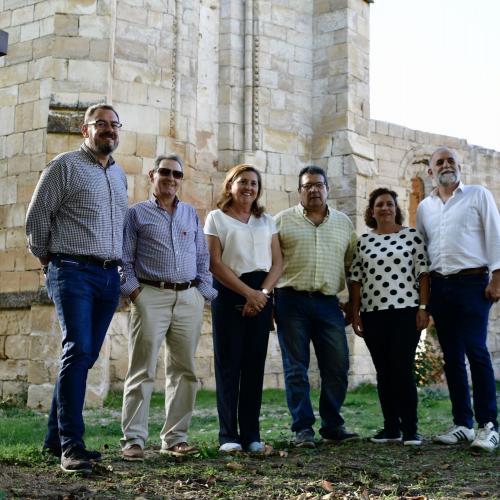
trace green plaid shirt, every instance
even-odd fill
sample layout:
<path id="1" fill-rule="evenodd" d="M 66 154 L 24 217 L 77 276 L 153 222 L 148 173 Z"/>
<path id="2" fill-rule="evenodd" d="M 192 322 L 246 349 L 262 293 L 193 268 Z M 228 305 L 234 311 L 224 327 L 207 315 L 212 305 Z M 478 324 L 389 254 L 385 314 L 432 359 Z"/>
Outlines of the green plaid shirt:
<path id="1" fill-rule="evenodd" d="M 329 207 L 327 215 L 321 224 L 317 226 L 308 219 L 304 207 L 300 204 L 281 212 L 275 216 L 283 257 L 283 273 L 276 287 L 291 287 L 300 291 L 318 291 L 326 295 L 335 295 L 344 289 L 346 272 L 351 264 L 357 243 L 357 236 L 352 223 L 346 215 Z"/>

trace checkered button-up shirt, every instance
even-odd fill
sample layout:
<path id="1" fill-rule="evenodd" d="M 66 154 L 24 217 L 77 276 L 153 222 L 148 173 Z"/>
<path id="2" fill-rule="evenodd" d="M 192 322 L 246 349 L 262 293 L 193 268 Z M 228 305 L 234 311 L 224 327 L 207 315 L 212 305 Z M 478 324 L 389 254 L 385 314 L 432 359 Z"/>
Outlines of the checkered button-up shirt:
<path id="1" fill-rule="evenodd" d="M 44 257 L 51 253 L 59 253 L 91 256 L 103 259 L 121 259 L 123 240 L 123 226 L 128 204 L 126 178 L 122 169 L 111 158 L 106 167 L 102 166 L 87 146 L 83 144 L 79 150 L 63 153 L 50 162 L 42 173 L 27 211 L 26 228 L 29 248 L 36 257 Z"/>
<path id="2" fill-rule="evenodd" d="M 198 215 L 193 207 L 177 200 L 173 214 L 162 208 L 155 198 L 138 203 L 129 208 L 125 223 L 121 293 L 127 297 L 138 287 L 140 279 L 178 283 L 199 279 L 198 289 L 206 300 L 213 300 L 218 294 L 212 286 L 212 276 L 209 270 L 209 254 L 205 237 Z"/>
<path id="3" fill-rule="evenodd" d="M 352 223 L 346 215 L 329 207 L 327 217 L 317 226 L 307 218 L 307 213 L 301 204 L 280 212 L 275 218 L 281 247 L 283 255 L 283 273 L 276 287 L 292 287 L 299 291 L 318 291 L 326 295 L 335 295 L 344 289 L 346 272 L 352 261 L 357 242 L 357 236 Z"/>

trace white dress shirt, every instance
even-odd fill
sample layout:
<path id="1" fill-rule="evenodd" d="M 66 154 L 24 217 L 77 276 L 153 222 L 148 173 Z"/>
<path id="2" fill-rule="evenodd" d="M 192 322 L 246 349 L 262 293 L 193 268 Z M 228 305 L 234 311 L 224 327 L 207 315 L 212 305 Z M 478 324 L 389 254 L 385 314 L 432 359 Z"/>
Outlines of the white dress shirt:
<path id="1" fill-rule="evenodd" d="M 435 190 L 419 204 L 417 211 L 417 228 L 423 236 L 426 243 L 430 262 L 430 270 L 446 275 L 453 274 L 465 269 L 476 268 L 487 266 L 491 272 L 500 268 L 500 217 L 496 203 L 490 191 L 479 185 L 465 185 L 461 182 L 451 197 L 444 203 Z"/>

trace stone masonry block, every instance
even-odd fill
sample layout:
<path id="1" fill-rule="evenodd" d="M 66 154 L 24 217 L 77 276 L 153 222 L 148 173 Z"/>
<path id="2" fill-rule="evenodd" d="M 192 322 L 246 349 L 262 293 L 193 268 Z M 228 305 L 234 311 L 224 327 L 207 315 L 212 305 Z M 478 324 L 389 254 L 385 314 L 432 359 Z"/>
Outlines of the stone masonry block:
<path id="1" fill-rule="evenodd" d="M 108 38 L 110 35 L 110 26 L 111 20 L 108 16 L 94 15 L 83 15 L 79 17 L 79 36 L 100 39 Z M 120 12 L 122 9 L 123 3 L 117 11 Z"/>
<path id="2" fill-rule="evenodd" d="M 61 36 L 78 36 L 79 16 L 75 15 L 56 13 L 54 21 L 54 34 Z"/>
<path id="3" fill-rule="evenodd" d="M 6 359 L 5 350 L 5 342 L 7 337 L 3 335 L 1 336 L 0 337 L 0 360 L 4 360 Z"/>
<path id="4" fill-rule="evenodd" d="M 20 42 L 20 43 L 13 44 L 9 47 L 8 54 L 6 57 L 6 63 L 10 66 L 24 62 L 30 61 L 33 57 L 33 41 L 29 40 L 29 41 Z"/>
<path id="5" fill-rule="evenodd" d="M 24 134 L 22 133 L 18 133 L 16 134 L 12 134 L 8 135 L 6 139 L 5 150 L 5 157 L 10 158 L 19 154 L 22 153 L 23 146 L 23 142 Z"/>
<path id="6" fill-rule="evenodd" d="M 92 14 L 96 12 L 97 4 L 97 0 L 55 0 L 54 3 L 55 12 L 58 12 L 68 14 Z"/>
<path id="7" fill-rule="evenodd" d="M 16 360 L 8 359 L 0 362 L 0 381 L 25 381 L 27 377 L 28 365 L 29 362 L 26 360 Z"/>
<path id="8" fill-rule="evenodd" d="M 11 381 L 5 381 L 3 384 L 2 400 L 14 400 L 16 404 L 26 404 L 27 390 L 27 386 L 26 382 L 22 382 L 18 381 L 15 382 Z"/>
<path id="9" fill-rule="evenodd" d="M 24 359 L 28 359 L 29 341 L 29 337 L 25 336 L 7 336 L 5 342 L 5 355 L 7 359 L 13 359 L 17 360 Z"/>
<path id="10" fill-rule="evenodd" d="M 46 361 L 30 361 L 28 368 L 28 382 L 31 384 L 36 384 L 36 385 L 48 383 L 51 381 L 51 376 Z"/>
<path id="11" fill-rule="evenodd" d="M 40 37 L 40 21 L 35 21 L 27 24 L 21 25 L 20 40 L 21 42 L 34 39 Z"/>
<path id="12" fill-rule="evenodd" d="M 89 55 L 90 39 L 82 36 L 77 37 L 65 36 L 57 36 L 54 38 L 53 49 L 53 55 L 58 58 L 77 59 L 87 59 Z"/>
<path id="13" fill-rule="evenodd" d="M 16 107 L 12 106 L 7 106 L 3 107 L 0 107 L 0 135 L 8 135 L 14 132 L 15 126 Z"/>
<path id="14" fill-rule="evenodd" d="M 105 62 L 95 61 L 88 61 L 70 60 L 68 66 L 68 79 L 71 81 L 77 81 L 83 83 L 87 83 L 96 81 L 107 82 L 109 65 Z"/>
<path id="15" fill-rule="evenodd" d="M 28 392 L 27 407 L 39 410 L 49 410 L 51 405 L 54 387 L 52 384 L 46 383 L 39 385 L 29 385 Z"/>
<path id="16" fill-rule="evenodd" d="M 16 9 L 12 11 L 12 21 L 11 21 L 13 25 L 19 25 L 31 22 L 34 18 L 34 5 L 29 5 L 24 7 Z"/>

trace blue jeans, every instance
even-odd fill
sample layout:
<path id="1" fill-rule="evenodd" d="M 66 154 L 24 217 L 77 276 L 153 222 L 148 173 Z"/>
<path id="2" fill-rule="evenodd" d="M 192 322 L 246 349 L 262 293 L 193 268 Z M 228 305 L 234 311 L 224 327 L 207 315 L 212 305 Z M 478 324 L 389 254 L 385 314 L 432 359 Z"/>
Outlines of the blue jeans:
<path id="1" fill-rule="evenodd" d="M 315 419 L 310 399 L 310 387 L 308 377 L 308 371 L 310 359 L 310 342 L 312 341 L 316 354 L 321 380 L 321 387 L 319 409 L 321 420 L 320 434 L 325 438 L 331 437 L 345 423 L 339 412 L 345 398 L 347 389 L 349 361 L 344 319 L 336 297 L 324 295 L 318 292 L 311 293 L 299 292 L 287 287 L 276 290 L 276 318 L 278 329 L 278 337 L 282 353 L 287 401 L 292 418 L 292 431 L 296 432 L 313 427 Z"/>
<path id="2" fill-rule="evenodd" d="M 48 293 L 55 306 L 61 329 L 62 339 L 62 349 L 59 374 L 56 381 L 48 423 L 48 432 L 46 436 L 44 446 L 56 449 L 60 447 L 64 450 L 72 445 L 84 447 L 83 436 L 84 432 L 83 409 L 88 371 L 97 359 L 109 325 L 118 304 L 120 283 L 117 269 L 103 269 L 95 264 L 78 262 L 65 257 L 54 257 L 49 264 L 46 284 Z"/>
<path id="3" fill-rule="evenodd" d="M 457 276 L 445 278 L 432 278 L 430 306 L 444 358 L 444 365 L 452 406 L 454 424 L 473 428 L 473 417 L 465 359 L 466 355 L 469 362 L 474 394 L 474 416 L 480 426 L 490 422 L 498 429 L 495 379 L 490 356 L 486 345 L 488 318 L 491 302 L 485 298 L 484 291 L 488 283 L 488 274 L 478 275 Z"/>

